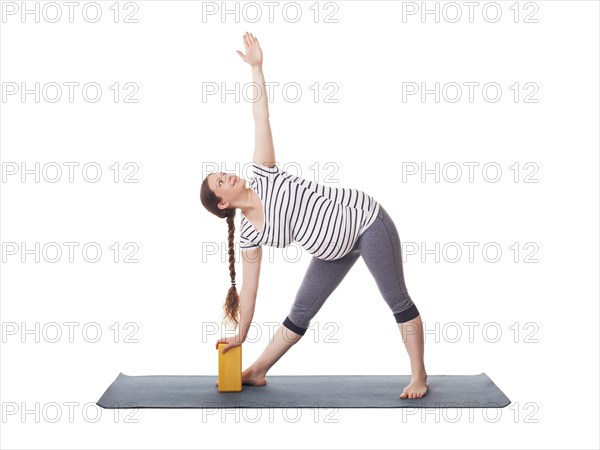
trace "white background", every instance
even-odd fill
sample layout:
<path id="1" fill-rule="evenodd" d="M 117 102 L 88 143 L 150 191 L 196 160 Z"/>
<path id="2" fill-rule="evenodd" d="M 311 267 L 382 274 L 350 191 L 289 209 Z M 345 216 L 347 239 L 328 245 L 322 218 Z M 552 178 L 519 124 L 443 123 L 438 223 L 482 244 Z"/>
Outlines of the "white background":
<path id="1" fill-rule="evenodd" d="M 503 16 L 493 24 L 494 8 L 483 18 L 481 1 L 470 24 L 468 5 L 457 3 L 463 19 L 451 24 L 456 8 L 439 18 L 402 15 L 408 3 L 385 1 L 298 2 L 303 18 L 293 23 L 294 9 L 282 18 L 282 2 L 269 22 L 267 5 L 258 3 L 264 18 L 253 23 L 254 10 L 236 16 L 203 15 L 203 2 L 137 1 L 136 23 L 123 23 L 123 15 L 134 10 L 121 2 L 119 22 L 114 24 L 112 2 L 99 2 L 103 15 L 96 24 L 85 21 L 80 3 L 70 24 L 67 6 L 59 3 L 63 16 L 56 24 L 31 16 L 3 14 L 0 53 L 2 87 L 69 82 L 100 84 L 104 96 L 95 104 L 83 99 L 79 87 L 71 104 L 66 88 L 60 101 L 10 94 L 1 103 L 1 238 L 3 245 L 1 288 L 2 354 L 1 358 L 2 448 L 92 449 L 101 448 L 598 448 L 598 105 L 599 6 L 593 1 L 497 2 Z M 250 68 L 237 54 L 245 31 L 253 32 L 263 48 L 265 81 L 277 84 L 269 107 L 277 160 L 282 165 L 297 164 L 304 177 L 322 182 L 331 171 L 325 163 L 336 162 L 335 185 L 360 189 L 374 196 L 392 216 L 404 245 L 419 249 L 403 256 L 406 284 L 427 328 L 425 358 L 428 375 L 487 373 L 513 403 L 501 410 L 439 410 L 341 409 L 336 412 L 305 410 L 251 410 L 207 415 L 205 410 L 141 410 L 132 415 L 101 409 L 94 405 L 117 375 L 216 375 L 216 335 L 207 335 L 202 324 L 218 323 L 229 280 L 225 222 L 206 212 L 198 198 L 207 162 L 242 176 L 254 149 L 253 105 L 242 97 L 202 94 L 208 84 L 234 92 L 252 81 Z M 392 316 L 361 259 L 312 321 L 316 325 L 268 374 L 410 374 L 409 360 Z M 309 261 L 309 254 L 266 248 L 254 321 L 260 326 L 261 338 L 243 345 L 245 368 L 259 356 L 269 339 L 264 323 L 284 321 Z M 462 99 L 452 103 L 453 88 L 436 103 L 433 95 L 402 98 L 403 83 L 464 87 Z M 32 250 L 36 244 L 59 243 L 65 253 L 55 264 L 31 254 L 21 263 L 22 246 Z M 410 176 L 403 181 L 404 163 L 449 169 L 445 178 Z M 137 103 L 113 102 L 113 83 L 123 85 L 129 82 L 138 85 Z M 49 170 L 47 178 L 7 174 L 14 167 L 34 168 L 36 162 Z M 102 166 L 102 178 L 95 183 L 84 181 L 80 167 L 91 162 Z M 84 261 L 80 248 L 91 241 L 104 250 L 98 263 Z M 498 102 L 483 99 L 481 86 L 496 82 L 503 90 Z M 488 163 L 500 165 L 503 175 L 496 183 L 484 179 L 481 168 Z M 480 249 L 491 242 L 504 252 L 497 263 L 485 259 Z M 282 86 L 297 83 L 303 94 L 297 103 L 283 98 Z M 98 325 L 103 336 L 94 344 L 81 335 L 84 324 Z M 123 183 L 127 162 L 136 163 L 138 183 Z M 136 263 L 124 263 L 128 241 L 137 244 Z M 61 179 L 52 184 L 52 162 L 66 169 Z M 128 321 L 137 324 L 136 343 L 127 343 Z M 80 163 L 71 184 L 64 162 Z M 61 324 L 62 338 L 52 344 L 52 322 Z M 80 242 L 71 263 L 64 242 Z M 480 83 L 470 103 L 465 82 Z M 464 168 L 463 176 L 453 184 L 453 163 Z M 72 343 L 65 322 L 78 323 Z M 439 260 L 423 252 L 439 244 Z M 465 242 L 478 243 L 472 262 Z M 466 163 L 478 163 L 470 183 Z M 112 180 L 115 162 L 121 169 L 119 183 Z M 227 8 L 242 11 L 245 3 L 228 2 Z M 207 245 L 221 245 L 219 254 L 208 254 Z M 457 263 L 451 245 L 464 251 Z M 110 246 L 121 248 L 116 263 Z M 9 243 L 17 244 L 17 254 L 7 251 Z M 468 323 L 473 321 L 475 333 L 470 340 Z M 40 414 L 20 415 L 38 407 Z M 235 264 L 241 286 L 241 263 Z"/>

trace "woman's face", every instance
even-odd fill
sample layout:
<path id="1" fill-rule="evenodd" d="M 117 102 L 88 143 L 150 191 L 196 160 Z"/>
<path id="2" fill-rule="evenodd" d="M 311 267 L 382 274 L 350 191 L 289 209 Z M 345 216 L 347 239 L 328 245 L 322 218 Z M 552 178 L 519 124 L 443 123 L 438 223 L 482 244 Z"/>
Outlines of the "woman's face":
<path id="1" fill-rule="evenodd" d="M 230 207 L 229 203 L 236 200 L 243 191 L 245 183 L 244 179 L 238 177 L 234 174 L 223 172 L 217 172 L 215 173 L 211 173 L 208 177 L 208 182 L 209 186 L 217 196 L 221 197 L 222 201 L 218 206 L 222 209 Z"/>

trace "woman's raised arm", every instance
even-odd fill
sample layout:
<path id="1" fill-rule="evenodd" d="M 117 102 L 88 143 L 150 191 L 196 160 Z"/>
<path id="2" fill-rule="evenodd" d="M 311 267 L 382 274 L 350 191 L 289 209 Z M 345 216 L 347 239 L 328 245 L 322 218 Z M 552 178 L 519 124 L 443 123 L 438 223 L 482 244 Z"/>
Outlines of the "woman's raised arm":
<path id="1" fill-rule="evenodd" d="M 245 55 L 239 51 L 237 52 L 243 60 L 251 66 L 253 79 L 253 114 L 255 122 L 255 145 L 253 161 L 273 168 L 276 162 L 271 129 L 269 120 L 268 101 L 268 97 L 262 67 L 263 57 L 261 49 L 257 39 L 250 33 L 246 33 L 243 38 L 246 51 Z"/>

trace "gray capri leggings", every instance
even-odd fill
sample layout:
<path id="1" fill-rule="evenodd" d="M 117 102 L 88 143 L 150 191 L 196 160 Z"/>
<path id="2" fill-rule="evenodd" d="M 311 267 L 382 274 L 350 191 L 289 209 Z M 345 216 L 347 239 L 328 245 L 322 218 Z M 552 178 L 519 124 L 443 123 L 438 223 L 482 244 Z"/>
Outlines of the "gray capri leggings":
<path id="1" fill-rule="evenodd" d="M 304 335 L 312 320 L 327 299 L 344 278 L 356 261 L 361 256 L 375 280 L 381 294 L 391 310 L 397 323 L 404 323 L 418 316 L 419 312 L 408 293 L 405 284 L 402 265 L 401 244 L 395 224 L 381 204 L 379 214 L 374 222 L 361 234 L 352 250 L 341 258 L 334 260 L 322 260 L 313 256 L 290 311 L 282 325 L 297 334 Z"/>

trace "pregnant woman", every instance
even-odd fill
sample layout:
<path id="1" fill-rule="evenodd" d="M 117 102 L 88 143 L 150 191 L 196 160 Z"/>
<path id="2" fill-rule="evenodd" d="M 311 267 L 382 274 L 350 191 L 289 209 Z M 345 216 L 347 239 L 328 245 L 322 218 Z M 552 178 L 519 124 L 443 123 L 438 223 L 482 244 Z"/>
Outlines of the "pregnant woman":
<path id="1" fill-rule="evenodd" d="M 228 225 L 229 267 L 232 285 L 227 293 L 224 309 L 227 318 L 240 327 L 236 337 L 220 339 L 217 343 L 227 343 L 224 351 L 244 343 L 252 320 L 258 288 L 263 245 L 282 248 L 296 241 L 313 256 L 289 313 L 260 357 L 242 373 L 242 384 L 259 386 L 265 385 L 267 372 L 305 333 L 311 321 L 361 255 L 373 277 L 397 324 L 411 363 L 412 380 L 400 393 L 400 398 L 422 398 L 428 390 L 427 376 L 424 364 L 424 343 L 421 317 L 406 288 L 403 274 L 400 239 L 394 223 L 383 207 L 372 197 L 357 189 L 327 187 L 287 173 L 279 169 L 276 163 L 269 118 L 267 94 L 262 68 L 263 55 L 258 40 L 249 32 L 243 36 L 246 53 L 237 52 L 244 62 L 250 64 L 255 85 L 253 111 L 255 123 L 255 146 L 252 166 L 253 176 L 246 180 L 225 172 L 210 173 L 202 182 L 200 196 L 203 206 L 218 217 L 226 219 Z M 241 210 L 240 246 L 243 264 L 243 283 L 238 297 L 235 285 L 234 223 L 237 207 Z"/>

